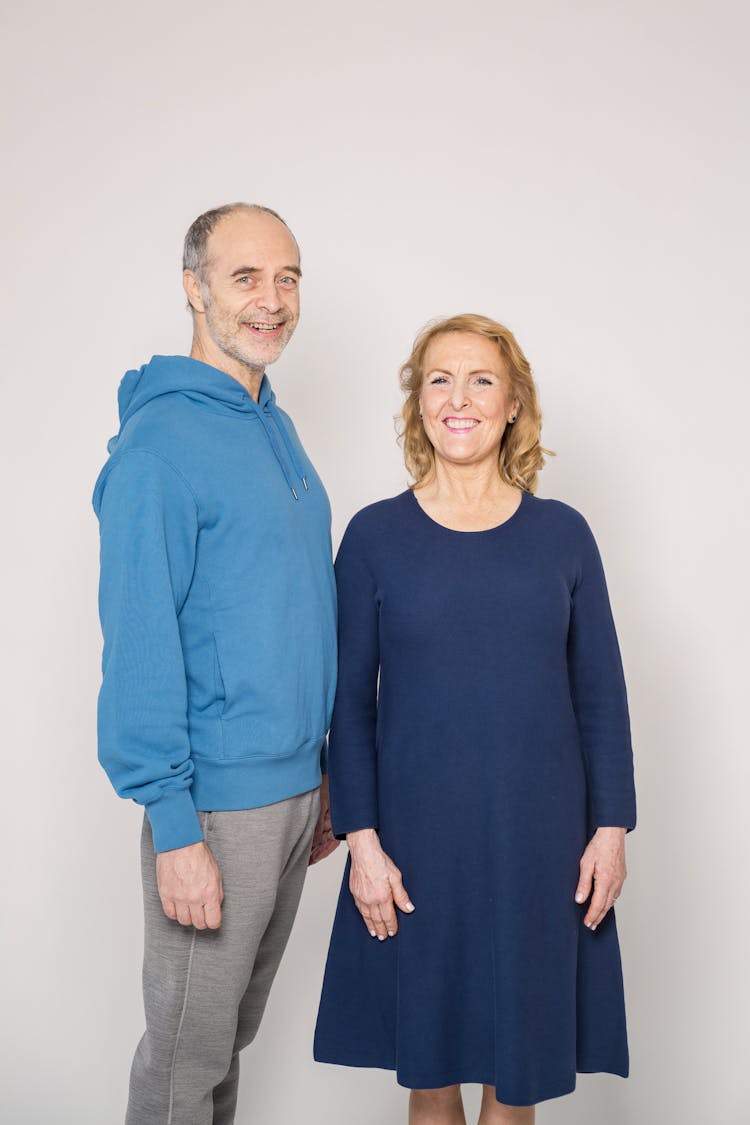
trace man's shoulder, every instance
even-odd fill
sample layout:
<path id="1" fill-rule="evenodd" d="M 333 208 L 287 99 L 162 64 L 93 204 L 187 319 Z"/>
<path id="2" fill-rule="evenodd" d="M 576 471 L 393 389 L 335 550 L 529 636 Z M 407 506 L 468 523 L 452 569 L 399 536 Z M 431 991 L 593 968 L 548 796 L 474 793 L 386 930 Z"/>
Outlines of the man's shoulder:
<path id="1" fill-rule="evenodd" d="M 95 510 L 100 506 L 105 486 L 114 472 L 118 480 L 132 479 L 134 487 L 146 480 L 167 483 L 176 478 L 195 496 L 195 491 L 192 479 L 190 451 L 190 416 L 178 401 L 180 396 L 172 395 L 154 400 L 146 404 L 124 424 L 119 433 L 109 444 L 109 456 L 102 468 L 95 485 L 93 499 Z"/>
<path id="2" fill-rule="evenodd" d="M 186 475 L 191 475 L 192 454 L 197 440 L 195 412 L 190 410 L 190 405 L 181 395 L 173 394 L 157 398 L 146 404 L 124 424 L 116 440 L 110 444 L 110 461 L 114 464 L 131 454 L 149 454 L 168 463 Z"/>
<path id="3" fill-rule="evenodd" d="M 175 447 L 179 447 L 183 435 L 194 428 L 194 412 L 190 408 L 190 403 L 183 395 L 173 393 L 159 396 L 144 404 L 124 425 L 119 437 L 118 444 L 123 444 L 132 449 L 147 447 L 163 451 Z"/>
<path id="4" fill-rule="evenodd" d="M 104 495 L 113 497 L 111 503 L 117 508 L 129 508 L 133 500 L 146 496 L 159 497 L 160 501 L 181 507 L 185 505 L 193 511 L 200 506 L 195 488 L 181 466 L 161 452 L 146 447 L 120 448 L 112 454 L 100 472 L 93 491 L 92 502 L 96 514 L 100 518 L 106 504 Z"/>

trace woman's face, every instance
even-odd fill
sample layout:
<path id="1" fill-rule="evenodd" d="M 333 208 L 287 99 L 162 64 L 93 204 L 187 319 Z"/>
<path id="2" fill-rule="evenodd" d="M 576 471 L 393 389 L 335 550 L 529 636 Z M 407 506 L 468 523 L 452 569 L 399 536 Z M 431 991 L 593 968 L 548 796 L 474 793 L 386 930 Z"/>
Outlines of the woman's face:
<path id="1" fill-rule="evenodd" d="M 439 334 L 428 346 L 424 359 L 424 372 L 419 399 L 424 428 L 438 459 L 446 463 L 475 465 L 487 460 L 497 461 L 501 439 L 509 418 L 519 410 L 519 401 L 511 397 L 504 360 L 496 343 L 479 334 L 462 331 Z"/>

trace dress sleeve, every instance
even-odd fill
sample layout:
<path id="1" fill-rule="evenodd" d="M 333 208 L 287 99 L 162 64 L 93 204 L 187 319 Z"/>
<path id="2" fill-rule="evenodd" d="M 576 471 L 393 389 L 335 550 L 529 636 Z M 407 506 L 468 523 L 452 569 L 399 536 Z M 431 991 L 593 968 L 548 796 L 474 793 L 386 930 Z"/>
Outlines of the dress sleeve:
<path id="1" fill-rule="evenodd" d="M 338 598 L 338 636 L 339 644 L 338 683 L 328 748 L 328 767 L 333 831 L 341 839 L 349 832 L 378 826 L 376 739 L 379 656 L 379 612 L 377 588 L 369 567 L 362 541 L 350 525 L 342 541 L 335 564 Z"/>
<path id="2" fill-rule="evenodd" d="M 571 597 L 571 614 L 568 641 L 568 662 L 572 700 L 581 739 L 588 784 L 590 828 L 623 826 L 629 830 L 635 828 L 636 814 L 632 752 L 627 697 L 621 659 L 600 554 L 590 529 L 584 524 L 581 540 L 577 574 Z"/>
<path id="3" fill-rule="evenodd" d="M 145 806 L 152 827 L 156 852 L 170 850 L 202 840 L 203 836 L 190 791 L 193 769 L 188 732 L 186 678 L 178 618 L 192 580 L 197 542 L 197 509 L 191 492 L 176 472 L 160 457 L 145 451 L 128 451 L 112 469 L 105 484 L 99 510 L 101 563 L 99 605 L 104 644 L 103 677 L 98 706 L 99 759 L 118 794 Z"/>

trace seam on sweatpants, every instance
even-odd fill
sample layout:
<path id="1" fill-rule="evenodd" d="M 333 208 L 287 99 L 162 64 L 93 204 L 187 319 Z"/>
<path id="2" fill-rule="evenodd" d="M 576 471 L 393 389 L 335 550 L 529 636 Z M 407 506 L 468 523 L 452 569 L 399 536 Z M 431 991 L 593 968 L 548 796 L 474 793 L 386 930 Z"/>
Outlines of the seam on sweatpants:
<path id="1" fill-rule="evenodd" d="M 183 1025 L 186 1013 L 191 979 L 192 963 L 197 934 L 197 930 L 194 929 L 189 952 L 184 999 L 177 1031 L 170 1072 L 169 1103 L 167 1125 L 172 1125 L 174 1094 L 174 1082 L 177 1052 Z"/>

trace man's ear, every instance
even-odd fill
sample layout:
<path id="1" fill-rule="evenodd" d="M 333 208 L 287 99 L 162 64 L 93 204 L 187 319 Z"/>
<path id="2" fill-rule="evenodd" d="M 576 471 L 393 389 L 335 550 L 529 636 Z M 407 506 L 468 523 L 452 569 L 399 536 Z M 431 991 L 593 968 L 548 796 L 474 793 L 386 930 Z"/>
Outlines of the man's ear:
<path id="1" fill-rule="evenodd" d="M 186 268 L 183 272 L 183 285 L 187 298 L 189 304 L 194 312 L 205 313 L 205 308 L 202 295 L 202 289 L 201 284 L 193 271 Z"/>

